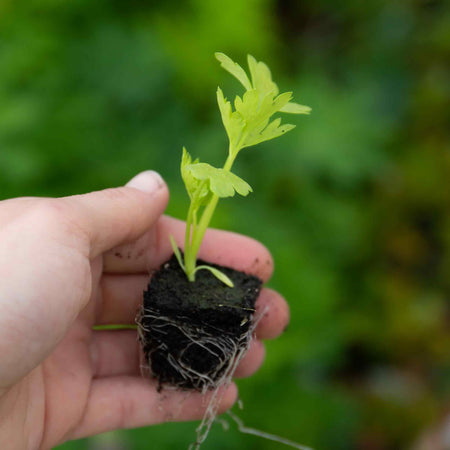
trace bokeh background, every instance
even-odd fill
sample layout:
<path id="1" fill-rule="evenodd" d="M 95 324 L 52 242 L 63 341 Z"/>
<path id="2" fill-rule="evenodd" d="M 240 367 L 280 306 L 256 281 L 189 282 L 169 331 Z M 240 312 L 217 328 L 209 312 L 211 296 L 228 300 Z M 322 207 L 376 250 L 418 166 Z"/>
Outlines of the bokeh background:
<path id="1" fill-rule="evenodd" d="M 292 0 L 172 0 L 153 2 L 113 0 L 0 0 L 0 198 L 28 195 L 60 196 L 120 185 L 142 169 L 160 170 L 172 189 L 168 213 L 183 218 L 188 204 L 178 172 L 182 144 L 195 156 L 217 165 L 225 158 L 226 140 L 215 101 L 215 88 L 220 83 L 229 98 L 240 91 L 238 84 L 218 67 L 212 53 L 222 50 L 243 64 L 247 52 L 269 64 L 282 90 L 293 90 L 297 101 L 313 107 L 313 115 L 291 118 L 299 127 L 282 138 L 243 152 L 234 169 L 255 188 L 251 197 L 222 202 L 212 225 L 246 233 L 264 242 L 273 252 L 277 268 L 270 286 L 281 291 L 290 303 L 293 321 L 281 339 L 267 343 L 267 361 L 257 376 L 238 382 L 245 409 L 238 412 L 246 424 L 322 450 L 449 449 L 450 373 L 450 81 L 450 3 L 437 0 L 296 1 Z M 183 449 L 194 439 L 195 422 L 113 433 L 64 445 L 60 450 Z M 280 449 L 285 447 L 215 425 L 203 449 Z"/>

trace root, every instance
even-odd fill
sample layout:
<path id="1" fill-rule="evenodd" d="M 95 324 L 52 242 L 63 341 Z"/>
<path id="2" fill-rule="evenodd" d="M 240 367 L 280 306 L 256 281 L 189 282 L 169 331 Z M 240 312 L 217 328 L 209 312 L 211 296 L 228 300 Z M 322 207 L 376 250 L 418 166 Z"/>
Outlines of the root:
<path id="1" fill-rule="evenodd" d="M 188 450 L 199 450 L 201 444 L 205 441 L 213 423 L 217 416 L 217 412 L 219 407 L 225 390 L 220 393 L 218 388 L 216 388 L 212 395 L 202 420 L 196 430 L 196 441 L 189 446 Z M 247 351 L 253 338 L 255 328 L 268 309 L 267 306 L 258 317 L 250 318 L 251 326 L 244 335 L 242 339 L 246 344 L 233 354 L 227 371 L 223 376 L 219 385 L 225 387 L 230 384 L 235 371 L 239 363 Z"/>
<path id="2" fill-rule="evenodd" d="M 312 448 L 304 446 L 284 438 L 259 430 L 252 428 L 246 427 L 241 419 L 236 415 L 230 411 L 226 412 L 230 418 L 236 423 L 240 432 L 246 434 L 254 435 L 262 438 L 268 440 L 274 441 L 288 446 L 300 450 L 313 450 Z"/>
<path id="3" fill-rule="evenodd" d="M 234 373 L 239 363 L 248 350 L 253 337 L 254 331 L 259 321 L 267 311 L 268 307 L 256 317 L 250 316 L 249 325 L 246 332 L 242 333 L 238 341 L 234 341 L 231 336 L 227 336 L 223 331 L 210 326 L 209 331 L 217 330 L 215 335 L 191 325 L 187 318 L 184 322 L 182 317 L 178 317 L 176 321 L 168 317 L 159 315 L 157 311 L 146 308 L 145 312 L 141 310 L 136 319 L 138 326 L 138 336 L 144 350 L 141 365 L 141 372 L 143 376 L 151 376 L 152 372 L 148 362 L 151 361 L 151 355 L 157 351 L 165 352 L 169 363 L 180 376 L 197 390 L 204 394 L 208 391 L 213 391 L 202 420 L 196 430 L 196 441 L 189 446 L 189 450 L 199 450 L 201 445 L 206 439 L 212 425 L 216 418 L 218 409 L 226 389 L 221 389 L 230 385 Z M 189 343 L 176 358 L 168 353 L 166 345 L 158 339 L 153 339 L 151 348 L 144 348 L 145 344 L 149 334 L 161 336 L 169 333 L 170 327 L 174 327 L 188 339 Z M 217 363 L 213 370 L 205 374 L 196 370 L 187 363 L 188 359 L 183 358 L 191 346 L 199 346 L 216 359 Z M 184 387 L 181 381 L 172 385 L 164 383 L 164 388 L 179 389 Z M 160 381 L 159 389 L 163 386 Z M 306 446 L 300 449 L 306 450 Z"/>
<path id="4" fill-rule="evenodd" d="M 141 312 L 137 319 L 139 340 L 144 344 L 147 338 L 146 333 L 160 336 L 168 333 L 169 327 L 174 327 L 186 337 L 188 344 L 176 358 L 172 354 L 167 354 L 167 361 L 180 376 L 184 380 L 189 381 L 195 389 L 203 393 L 209 390 L 214 389 L 222 385 L 228 374 L 233 367 L 236 356 L 240 354 L 247 349 L 248 333 L 243 334 L 237 343 L 231 337 L 219 332 L 215 335 L 191 325 L 188 320 L 178 317 L 176 321 L 168 317 L 161 316 L 147 308 L 145 313 Z M 189 364 L 188 354 L 192 346 L 201 347 L 205 352 L 210 354 L 217 362 L 212 370 L 207 373 L 201 373 Z M 151 360 L 151 355 L 158 351 L 167 353 L 167 348 L 164 343 L 159 340 L 153 339 L 151 348 L 146 353 L 147 362 Z M 148 375 L 151 371 L 149 365 L 142 361 L 141 370 L 143 375 Z M 144 323 L 150 323 L 151 327 L 146 327 Z M 209 327 L 211 331 L 214 329 Z"/>

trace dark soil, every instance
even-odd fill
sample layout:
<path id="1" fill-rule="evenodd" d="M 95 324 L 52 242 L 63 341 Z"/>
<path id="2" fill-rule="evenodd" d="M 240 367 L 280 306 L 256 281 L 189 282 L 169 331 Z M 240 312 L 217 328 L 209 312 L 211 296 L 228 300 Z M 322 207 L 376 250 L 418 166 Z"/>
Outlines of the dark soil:
<path id="1" fill-rule="evenodd" d="M 222 271 L 234 282 L 234 288 L 227 287 L 207 270 L 201 270 L 196 273 L 196 282 L 189 282 L 174 256 L 152 276 L 144 297 L 143 309 L 139 319 L 140 336 L 145 362 L 161 386 L 167 384 L 186 389 L 202 390 L 217 387 L 230 369 L 230 362 L 236 355 L 236 351 L 248 346 L 255 303 L 263 283 L 257 277 L 229 268 L 210 264 Z M 199 260 L 198 264 L 208 264 Z"/>

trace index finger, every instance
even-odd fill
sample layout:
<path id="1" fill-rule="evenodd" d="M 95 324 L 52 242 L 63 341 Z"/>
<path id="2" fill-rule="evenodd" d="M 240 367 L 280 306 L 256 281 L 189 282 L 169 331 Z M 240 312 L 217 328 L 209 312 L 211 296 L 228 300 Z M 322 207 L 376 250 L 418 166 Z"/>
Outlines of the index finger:
<path id="1" fill-rule="evenodd" d="M 171 257 L 173 251 L 170 244 L 169 235 L 173 236 L 178 246 L 183 249 L 184 245 L 185 222 L 164 215 L 156 222 L 155 226 L 136 242 L 115 248 L 104 255 L 104 272 L 122 274 L 152 273 Z M 198 257 L 210 263 L 217 264 L 257 276 L 265 283 L 269 280 L 273 271 L 273 259 L 267 248 L 259 242 L 251 238 L 232 232 L 214 229 L 208 229 L 201 245 Z"/>

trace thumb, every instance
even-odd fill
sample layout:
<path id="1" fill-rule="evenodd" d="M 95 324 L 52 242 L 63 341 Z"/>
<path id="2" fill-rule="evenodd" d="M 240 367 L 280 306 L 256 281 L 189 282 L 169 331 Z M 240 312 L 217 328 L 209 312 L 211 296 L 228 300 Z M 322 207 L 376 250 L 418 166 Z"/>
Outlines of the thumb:
<path id="1" fill-rule="evenodd" d="M 81 195 L 66 197 L 64 201 L 71 202 L 79 226 L 88 235 L 90 246 L 90 256 L 94 257 L 118 245 L 138 239 L 143 234 L 154 224 L 164 211 L 167 205 L 169 195 L 167 186 L 162 178 L 156 171 L 146 171 L 139 174 L 129 181 L 125 187 L 113 188 Z"/>

